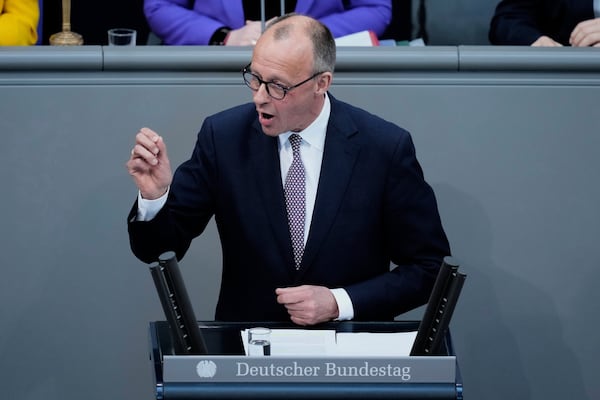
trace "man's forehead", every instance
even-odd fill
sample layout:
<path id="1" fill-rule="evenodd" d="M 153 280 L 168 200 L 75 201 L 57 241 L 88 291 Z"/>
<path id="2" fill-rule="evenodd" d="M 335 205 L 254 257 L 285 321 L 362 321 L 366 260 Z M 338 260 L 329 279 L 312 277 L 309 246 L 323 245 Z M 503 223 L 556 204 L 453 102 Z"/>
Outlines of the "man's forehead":
<path id="1" fill-rule="evenodd" d="M 291 37 L 278 40 L 267 37 L 257 43 L 254 49 L 252 59 L 255 60 L 261 60 L 261 63 L 285 63 L 292 59 L 294 64 L 307 62 L 312 64 L 313 52 L 311 42 L 306 38 L 295 38 Z"/>

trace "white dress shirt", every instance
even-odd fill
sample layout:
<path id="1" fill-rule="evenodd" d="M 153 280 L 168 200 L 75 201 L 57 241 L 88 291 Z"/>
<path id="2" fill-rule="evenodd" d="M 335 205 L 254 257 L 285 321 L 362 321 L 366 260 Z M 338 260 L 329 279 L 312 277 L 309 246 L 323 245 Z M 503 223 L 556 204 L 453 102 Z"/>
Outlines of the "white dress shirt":
<path id="1" fill-rule="evenodd" d="M 300 151 L 305 170 L 306 184 L 306 214 L 304 234 L 304 243 L 306 244 L 312 219 L 319 179 L 323 154 L 326 131 L 331 109 L 330 100 L 326 94 L 324 105 L 318 117 L 304 130 L 296 133 L 300 135 L 302 139 Z M 161 197 L 154 200 L 143 199 L 138 192 L 138 200 L 137 221 L 148 221 L 155 217 L 166 202 L 168 195 L 168 191 Z M 288 139 L 293 132 L 287 132 L 278 135 L 280 166 L 283 185 L 293 158 L 291 145 Z M 345 289 L 337 288 L 331 291 L 337 302 L 339 313 L 338 320 L 348 320 L 354 318 L 354 309 L 350 298 Z"/>

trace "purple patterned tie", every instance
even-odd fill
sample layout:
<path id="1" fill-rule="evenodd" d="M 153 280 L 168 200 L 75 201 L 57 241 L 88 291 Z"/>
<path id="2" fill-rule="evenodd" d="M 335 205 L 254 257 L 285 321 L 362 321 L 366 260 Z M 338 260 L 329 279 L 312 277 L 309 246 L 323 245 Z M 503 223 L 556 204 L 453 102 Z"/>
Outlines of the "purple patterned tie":
<path id="1" fill-rule="evenodd" d="M 293 247 L 294 258 L 296 269 L 299 269 L 303 254 L 304 248 L 305 205 L 305 172 L 300 153 L 300 145 L 302 140 L 300 136 L 296 134 L 292 134 L 289 138 L 293 153 L 293 159 L 290 167 L 288 171 L 284 187 L 286 206 L 288 217 L 288 221 Z"/>

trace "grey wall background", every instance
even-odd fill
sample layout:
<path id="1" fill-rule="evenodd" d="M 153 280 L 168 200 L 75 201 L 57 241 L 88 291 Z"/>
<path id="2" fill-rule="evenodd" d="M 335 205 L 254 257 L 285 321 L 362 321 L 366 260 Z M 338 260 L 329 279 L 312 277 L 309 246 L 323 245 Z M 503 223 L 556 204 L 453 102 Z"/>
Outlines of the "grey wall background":
<path id="1" fill-rule="evenodd" d="M 437 48 L 415 49 L 347 49 L 341 52 L 332 93 L 410 129 L 427 179 L 434 188 L 454 254 L 468 278 L 451 325 L 468 399 L 598 399 L 600 395 L 596 366 L 600 351 L 596 340 L 599 272 L 597 242 L 600 236 L 599 139 L 600 52 L 565 49 L 554 51 Z M 127 53 L 93 46 L 63 53 L 41 49 L 0 51 L 0 180 L 3 184 L 0 233 L 2 260 L 0 287 L 0 378 L 3 399 L 149 399 L 153 397 L 147 337 L 147 322 L 164 318 L 146 265 L 136 260 L 129 251 L 125 218 L 137 193 L 124 167 L 136 132 L 142 126 L 152 127 L 165 137 L 174 166 L 188 158 L 204 116 L 251 99 L 237 71 L 249 58 L 249 52 L 138 48 Z M 219 284 L 220 249 L 213 225 L 195 242 L 181 265 L 198 319 L 211 320 Z M 400 318 L 419 319 L 422 308 Z"/>

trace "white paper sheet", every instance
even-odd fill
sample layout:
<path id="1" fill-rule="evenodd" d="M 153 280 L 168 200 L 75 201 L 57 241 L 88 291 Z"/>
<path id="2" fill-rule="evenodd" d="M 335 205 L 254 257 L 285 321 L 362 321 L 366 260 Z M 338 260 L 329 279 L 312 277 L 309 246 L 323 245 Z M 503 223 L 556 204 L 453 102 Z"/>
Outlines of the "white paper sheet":
<path id="1" fill-rule="evenodd" d="M 312 357 L 335 356 L 359 356 L 388 357 L 409 356 L 417 332 L 373 333 L 365 332 L 355 333 L 342 332 L 338 333 L 332 330 L 275 329 L 271 329 L 271 356 L 303 356 Z M 247 355 L 247 330 L 242 330 L 241 335 L 244 348 Z"/>
<path id="2" fill-rule="evenodd" d="M 379 333 L 356 332 L 352 333 L 341 332 L 336 334 L 336 350 L 338 355 L 345 356 L 385 356 L 390 357 L 405 356 L 409 356 L 417 333 L 417 331 L 411 332 Z"/>

